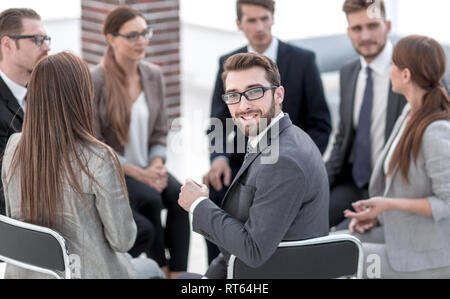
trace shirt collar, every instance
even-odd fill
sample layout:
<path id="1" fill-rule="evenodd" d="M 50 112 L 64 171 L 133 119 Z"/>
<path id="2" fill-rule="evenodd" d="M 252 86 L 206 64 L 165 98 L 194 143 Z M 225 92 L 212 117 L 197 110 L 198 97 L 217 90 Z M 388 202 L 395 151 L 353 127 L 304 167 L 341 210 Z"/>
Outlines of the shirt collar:
<path id="1" fill-rule="evenodd" d="M 360 57 L 362 69 L 364 70 L 368 65 L 376 74 L 381 74 L 385 73 L 387 69 L 391 66 L 393 50 L 393 46 L 391 42 L 388 40 L 384 48 L 380 54 L 379 54 L 369 65 L 362 56 Z"/>
<path id="2" fill-rule="evenodd" d="M 270 123 L 258 136 L 254 137 L 249 137 L 249 142 L 252 147 L 252 148 L 256 148 L 259 142 L 270 128 L 276 123 L 282 119 L 285 115 L 282 111 L 278 114 L 278 116 L 272 119 Z"/>
<path id="3" fill-rule="evenodd" d="M 3 80 L 20 105 L 24 108 L 24 100 L 27 92 L 27 88 L 18 84 L 10 79 L 0 68 L 0 76 Z"/>
<path id="4" fill-rule="evenodd" d="M 263 53 L 259 53 L 250 46 L 252 45 L 249 45 L 247 46 L 248 52 L 253 53 L 257 53 L 266 56 L 276 63 L 277 61 L 278 52 L 279 40 L 273 36 L 271 44 L 269 46 Z"/>

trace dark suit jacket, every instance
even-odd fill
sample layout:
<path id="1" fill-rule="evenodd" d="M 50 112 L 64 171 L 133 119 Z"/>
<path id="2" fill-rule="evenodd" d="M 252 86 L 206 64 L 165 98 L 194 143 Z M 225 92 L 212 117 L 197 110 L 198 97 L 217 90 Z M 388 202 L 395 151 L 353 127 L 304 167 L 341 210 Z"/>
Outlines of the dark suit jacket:
<path id="1" fill-rule="evenodd" d="M 0 168 L 1 170 L 3 156 L 9 137 L 13 134 L 22 130 L 22 126 L 24 114 L 24 112 L 21 108 L 18 102 L 2 78 L 0 78 Z M 4 215 L 5 213 L 5 205 L 3 193 L 3 186 L 0 186 L 0 213 Z"/>
<path id="2" fill-rule="evenodd" d="M 320 153 L 310 137 L 300 129 L 292 124 L 287 114 L 277 124 L 267 132 L 268 142 L 260 142 L 257 152 L 250 155 L 242 166 L 224 198 L 220 208 L 207 198 L 195 207 L 193 218 L 193 230 L 201 234 L 219 247 L 221 253 L 211 264 L 206 274 L 208 278 L 226 278 L 226 267 L 231 253 L 249 266 L 258 267 L 265 263 L 275 251 L 280 242 L 306 239 L 328 235 L 328 216 L 329 194 L 328 182 L 325 167 Z M 268 157 L 276 157 L 273 164 L 267 163 Z"/>
<path id="3" fill-rule="evenodd" d="M 309 135 L 322 153 L 326 150 L 331 129 L 331 124 L 330 115 L 326 101 L 320 76 L 315 60 L 315 54 L 310 51 L 284 43 L 280 41 L 278 50 L 277 63 L 281 77 L 281 82 L 286 90 L 285 98 L 283 104 L 283 111 L 289 114 L 293 124 L 299 127 Z M 221 76 L 223 72 L 223 66 L 226 59 L 235 54 L 247 52 L 247 47 L 245 47 L 221 57 L 219 63 L 219 69 L 216 80 L 211 109 L 211 117 L 220 119 L 223 125 L 224 131 L 226 128 L 226 119 L 231 117 L 230 113 L 227 106 L 220 97 L 225 93 Z M 211 153 L 211 161 L 218 156 L 225 155 L 231 160 L 237 160 L 241 163 L 235 163 L 241 166 L 244 159 L 244 153 L 237 153 L 236 149 L 233 154 Z M 222 143 L 225 151 L 226 138 L 220 138 L 223 136 L 227 136 L 229 132 L 224 132 L 221 136 L 216 136 L 217 132 L 215 132 L 215 138 L 214 142 Z M 235 130 L 236 134 L 241 134 L 240 130 Z M 236 136 L 233 141 L 236 145 Z"/>
<path id="4" fill-rule="evenodd" d="M 338 130 L 330 157 L 326 164 L 330 186 L 334 185 L 339 177 L 344 171 L 348 163 L 353 148 L 353 144 L 356 132 L 353 123 L 354 101 L 358 76 L 361 69 L 360 59 L 358 58 L 343 66 L 340 72 L 340 122 Z M 401 113 L 407 100 L 401 95 L 394 93 L 390 87 L 388 101 L 386 119 L 385 138 L 382 142 L 385 144 L 390 136 L 395 123 Z"/>

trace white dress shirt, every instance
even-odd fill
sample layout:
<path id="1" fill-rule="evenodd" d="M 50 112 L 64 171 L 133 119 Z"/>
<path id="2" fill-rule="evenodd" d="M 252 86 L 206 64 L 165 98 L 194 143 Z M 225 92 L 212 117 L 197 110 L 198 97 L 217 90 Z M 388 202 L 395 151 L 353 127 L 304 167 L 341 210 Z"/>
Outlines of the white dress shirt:
<path id="1" fill-rule="evenodd" d="M 390 69 L 392 60 L 393 48 L 392 43 L 388 41 L 382 52 L 377 57 L 369 66 L 363 57 L 361 57 L 361 70 L 358 77 L 357 82 L 353 114 L 354 118 L 354 127 L 357 128 L 359 120 L 359 116 L 363 100 L 364 93 L 366 86 L 367 75 L 366 70 L 367 66 L 371 67 L 374 89 L 371 119 L 371 162 L 373 167 L 375 164 L 384 147 L 386 122 L 387 105 L 388 101 L 390 85 Z"/>
<path id="2" fill-rule="evenodd" d="M 148 144 L 149 132 L 148 134 L 149 124 L 149 108 L 143 91 L 133 104 L 131 112 L 130 127 L 130 138 L 128 143 L 124 149 L 124 157 L 127 162 L 145 169 L 149 165 Z"/>
<path id="3" fill-rule="evenodd" d="M 262 53 L 260 53 L 255 50 L 249 44 L 247 47 L 248 52 L 250 53 L 254 53 L 261 54 L 268 57 L 269 58 L 276 63 L 277 63 L 278 49 L 279 44 L 279 40 L 277 38 L 273 37 L 272 36 L 272 41 L 268 48 Z"/>
<path id="4" fill-rule="evenodd" d="M 1 69 L 0 71 L 0 77 L 1 77 L 16 99 L 23 111 L 25 111 L 26 105 L 26 99 L 25 99 L 27 92 L 27 88 L 18 84 L 10 79 Z"/>

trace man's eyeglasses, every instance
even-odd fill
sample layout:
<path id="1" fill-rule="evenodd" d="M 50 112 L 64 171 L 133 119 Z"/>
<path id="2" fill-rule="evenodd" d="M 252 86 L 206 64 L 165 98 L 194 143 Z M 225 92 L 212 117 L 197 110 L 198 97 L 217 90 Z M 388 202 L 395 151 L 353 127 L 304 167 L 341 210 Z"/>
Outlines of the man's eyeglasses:
<path id="1" fill-rule="evenodd" d="M 45 41 L 47 45 L 50 46 L 51 41 L 51 37 L 46 35 L 41 35 L 37 34 L 35 35 L 16 35 L 10 36 L 8 37 L 15 40 L 26 39 L 34 39 L 34 43 L 39 47 L 41 47 Z"/>
<path id="2" fill-rule="evenodd" d="M 233 92 L 222 95 L 222 98 L 224 102 L 228 105 L 238 104 L 241 100 L 241 99 L 243 95 L 248 101 L 252 101 L 260 99 L 263 97 L 266 91 L 271 90 L 278 88 L 279 87 L 273 86 L 271 87 L 255 87 L 247 90 L 241 93 L 237 92 Z"/>
<path id="3" fill-rule="evenodd" d="M 137 32 L 133 32 L 129 34 L 122 34 L 117 32 L 113 33 L 113 36 L 119 36 L 128 39 L 128 41 L 133 42 L 133 43 L 138 41 L 139 37 L 143 36 L 142 37 L 146 40 L 149 40 L 153 35 L 153 29 L 149 27 L 139 33 Z"/>

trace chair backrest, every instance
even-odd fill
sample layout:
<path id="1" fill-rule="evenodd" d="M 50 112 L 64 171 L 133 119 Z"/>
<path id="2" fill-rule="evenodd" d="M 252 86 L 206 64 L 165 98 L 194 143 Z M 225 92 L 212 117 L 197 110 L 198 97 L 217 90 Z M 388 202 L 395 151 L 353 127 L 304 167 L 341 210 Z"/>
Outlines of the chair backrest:
<path id="1" fill-rule="evenodd" d="M 346 278 L 362 278 L 363 254 L 361 242 L 353 236 L 344 234 L 340 235 L 333 235 L 301 241 L 285 242 L 281 243 L 274 254 L 265 264 L 258 268 L 252 268 L 248 266 L 234 256 L 231 256 L 228 266 L 228 273 L 227 278 L 240 279 L 323 279 Z"/>
<path id="2" fill-rule="evenodd" d="M 31 224 L 16 220 L 0 215 L 0 259 L 9 264 L 30 270 L 50 275 L 59 278 L 71 278 L 70 262 L 64 239 L 60 234 L 51 229 Z"/>

